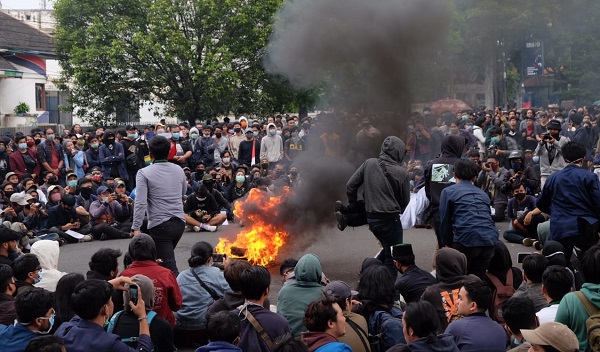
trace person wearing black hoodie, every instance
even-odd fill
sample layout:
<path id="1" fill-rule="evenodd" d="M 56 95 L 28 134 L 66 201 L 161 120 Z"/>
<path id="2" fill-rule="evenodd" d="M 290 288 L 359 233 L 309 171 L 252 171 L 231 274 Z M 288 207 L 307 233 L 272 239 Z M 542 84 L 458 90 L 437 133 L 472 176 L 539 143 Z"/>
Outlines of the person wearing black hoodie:
<path id="1" fill-rule="evenodd" d="M 410 198 L 409 174 L 406 168 L 401 165 L 406 153 L 406 147 L 402 140 L 394 136 L 388 136 L 382 144 L 379 158 L 371 158 L 365 161 L 351 177 L 346 186 L 349 203 L 356 203 L 358 199 L 358 190 L 360 186 L 364 186 L 365 209 L 367 214 L 367 222 L 371 231 L 379 241 L 384 249 L 376 257 L 385 264 L 393 279 L 397 278 L 397 273 L 391 253 L 391 247 L 397 244 L 403 243 L 403 230 L 400 215 L 408 205 Z"/>
<path id="2" fill-rule="evenodd" d="M 460 160 L 467 146 L 467 141 L 462 136 L 454 135 L 449 135 L 443 138 L 441 149 L 441 154 L 436 158 L 430 161 L 427 165 L 424 171 L 425 185 L 425 193 L 430 203 L 426 211 L 428 215 L 426 218 L 433 222 L 435 232 L 439 248 L 442 248 L 440 233 L 440 223 L 439 210 L 440 198 L 442 190 L 454 184 L 453 173 L 453 168 L 456 161 Z"/>

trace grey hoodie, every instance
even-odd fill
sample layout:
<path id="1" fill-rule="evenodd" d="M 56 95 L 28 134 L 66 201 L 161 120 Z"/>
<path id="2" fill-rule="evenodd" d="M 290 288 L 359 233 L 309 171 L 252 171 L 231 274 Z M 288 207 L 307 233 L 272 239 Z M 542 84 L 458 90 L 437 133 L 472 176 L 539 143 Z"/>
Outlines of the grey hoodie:
<path id="1" fill-rule="evenodd" d="M 388 136 L 383 142 L 379 158 L 373 158 L 366 160 L 352 176 L 347 184 L 347 194 L 350 202 L 355 202 L 357 199 L 357 193 L 360 186 L 364 184 L 364 195 L 366 211 L 372 216 L 379 217 L 387 215 L 393 216 L 402 213 L 410 201 L 410 193 L 409 178 L 407 170 L 401 165 L 406 151 L 405 145 L 403 141 L 397 137 L 393 136 Z M 391 175 L 399 194 L 399 200 L 394 195 L 393 188 L 389 183 L 379 164 L 383 164 L 387 171 Z"/>

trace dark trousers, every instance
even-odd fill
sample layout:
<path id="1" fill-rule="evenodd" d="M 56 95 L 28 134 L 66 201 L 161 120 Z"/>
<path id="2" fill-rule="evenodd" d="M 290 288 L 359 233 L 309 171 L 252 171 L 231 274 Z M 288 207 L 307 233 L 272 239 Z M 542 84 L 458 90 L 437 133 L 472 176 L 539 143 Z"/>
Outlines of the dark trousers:
<path id="1" fill-rule="evenodd" d="M 77 243 L 80 241 L 79 240 L 69 235 L 64 231 L 61 230 L 60 227 L 53 227 L 48 230 L 49 233 L 54 233 L 58 234 L 59 237 L 64 240 L 68 243 Z M 73 230 L 83 235 L 86 235 L 91 233 L 92 228 L 89 224 L 84 226 L 79 229 L 75 229 Z"/>
<path id="2" fill-rule="evenodd" d="M 430 217 L 432 225 L 433 223 L 434 233 L 435 233 L 438 244 L 438 248 L 442 248 L 444 247 L 443 243 L 443 239 L 440 237 L 441 229 L 440 231 L 441 225 L 439 214 L 439 210 L 436 210 L 431 212 Z"/>
<path id="3" fill-rule="evenodd" d="M 511 243 L 515 243 L 522 244 L 525 238 L 522 233 L 515 230 L 506 230 L 503 235 L 504 239 Z"/>
<path id="4" fill-rule="evenodd" d="M 477 276 L 483 281 L 486 276 L 486 271 L 492 258 L 494 254 L 494 246 L 467 247 L 459 243 L 454 242 L 451 247 L 459 251 L 465 255 L 467 259 L 467 270 L 468 274 L 473 274 Z"/>
<path id="5" fill-rule="evenodd" d="M 100 240 L 104 233 L 109 239 L 118 239 L 129 238 L 130 227 L 125 227 L 121 225 L 110 225 L 106 223 L 99 223 L 94 226 L 92 230 L 92 235 L 96 240 Z"/>
<path id="6" fill-rule="evenodd" d="M 148 229 L 148 233 L 154 240 L 157 250 L 158 258 L 162 259 L 162 266 L 171 270 L 176 276 L 179 274 L 175 259 L 174 250 L 182 236 L 185 228 L 185 222 L 176 217 L 172 217 L 172 218 L 158 225 Z"/>
<path id="7" fill-rule="evenodd" d="M 578 219 L 578 223 L 579 235 L 556 240 L 564 246 L 564 253 L 567 260 L 568 266 L 571 267 L 571 258 L 573 250 L 575 246 L 580 249 L 582 253 L 583 253 L 592 246 L 599 243 L 598 231 L 600 227 L 600 223 L 598 222 L 592 225 L 588 223 L 583 219 Z"/>
<path id="8" fill-rule="evenodd" d="M 505 211 L 506 213 L 507 204 L 494 204 L 493 207 L 495 210 L 495 215 L 492 216 L 493 221 L 496 222 L 500 222 L 506 220 L 506 216 Z"/>
<path id="9" fill-rule="evenodd" d="M 399 216 L 397 216 L 393 219 L 385 219 L 371 218 L 367 217 L 367 221 L 370 230 L 380 242 L 383 248 L 377 257 L 386 267 L 394 280 L 396 279 L 398 272 L 394 264 L 391 254 L 391 247 L 397 244 L 403 243 L 403 228 Z"/>
<path id="10" fill-rule="evenodd" d="M 125 180 L 126 189 L 129 193 L 130 192 L 135 188 L 136 184 L 136 178 L 137 170 L 132 170 L 128 169 L 127 171 L 129 176 L 128 180 Z"/>

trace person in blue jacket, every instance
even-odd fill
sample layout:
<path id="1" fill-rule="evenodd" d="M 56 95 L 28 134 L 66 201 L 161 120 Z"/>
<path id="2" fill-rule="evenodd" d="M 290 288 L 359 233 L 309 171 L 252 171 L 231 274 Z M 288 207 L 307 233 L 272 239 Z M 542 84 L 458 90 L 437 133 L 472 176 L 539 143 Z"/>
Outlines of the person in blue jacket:
<path id="1" fill-rule="evenodd" d="M 46 290 L 34 287 L 17 296 L 15 304 L 17 317 L 16 323 L 11 325 L 0 325 L 0 349 L 4 352 L 21 352 L 25 350 L 29 342 L 37 336 L 49 333 L 53 326 L 54 320 L 54 311 L 52 307 L 54 303 L 54 294 Z"/>

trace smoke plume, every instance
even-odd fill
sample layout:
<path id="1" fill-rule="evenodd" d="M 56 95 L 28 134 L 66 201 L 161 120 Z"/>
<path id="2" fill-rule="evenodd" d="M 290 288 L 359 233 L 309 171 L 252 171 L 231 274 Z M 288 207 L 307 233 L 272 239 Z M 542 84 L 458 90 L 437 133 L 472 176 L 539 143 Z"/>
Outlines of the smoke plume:
<path id="1" fill-rule="evenodd" d="M 379 140 L 375 152 L 360 150 L 364 145 L 355 146 L 356 120 L 363 116 L 384 118 L 381 125 L 386 126 L 383 137 L 392 134 L 401 135 L 410 109 L 410 95 L 411 81 L 420 75 L 414 73 L 415 63 L 425 59 L 422 49 L 436 44 L 438 39 L 442 38 L 447 20 L 447 9 L 442 0 L 296 0 L 286 2 L 277 14 L 274 24 L 274 31 L 267 47 L 267 55 L 264 63 L 268 72 L 286 77 L 291 83 L 300 88 L 309 88 L 317 84 L 326 84 L 326 93 L 336 112 L 333 117 L 319 121 L 319 128 L 311 131 L 307 143 L 308 151 L 294 163 L 300 170 L 302 181 L 274 221 L 285 221 L 285 228 L 292 235 L 293 247 L 286 246 L 291 253 L 301 250 L 317 241 L 330 230 L 335 222 L 332 205 L 336 199 L 345 199 L 345 184 L 358 165 L 364 161 L 364 157 L 378 156 Z M 342 145 L 356 147 L 357 156 L 362 154 L 363 159 L 335 158 L 323 158 L 319 133 L 336 131 L 342 140 Z M 340 119 L 341 111 L 349 113 L 353 120 Z"/>

